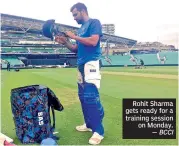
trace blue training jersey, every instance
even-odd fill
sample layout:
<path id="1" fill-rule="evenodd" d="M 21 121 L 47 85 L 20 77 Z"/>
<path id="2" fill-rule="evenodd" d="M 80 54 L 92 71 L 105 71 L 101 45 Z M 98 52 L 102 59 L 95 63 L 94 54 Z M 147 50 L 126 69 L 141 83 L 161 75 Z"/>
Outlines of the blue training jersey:
<path id="1" fill-rule="evenodd" d="M 77 35 L 84 38 L 87 37 L 89 37 L 93 35 L 97 35 L 98 33 L 99 37 L 99 40 L 96 46 L 88 46 L 83 44 L 78 41 L 77 40 L 78 50 L 77 56 L 78 56 L 77 60 L 77 64 L 80 65 L 87 63 L 89 61 L 94 61 L 100 59 L 101 55 L 100 40 L 101 35 L 102 37 L 102 27 L 100 21 L 96 19 L 89 19 L 88 21 L 83 24 L 82 25 L 80 29 L 79 28 L 78 33 Z"/>

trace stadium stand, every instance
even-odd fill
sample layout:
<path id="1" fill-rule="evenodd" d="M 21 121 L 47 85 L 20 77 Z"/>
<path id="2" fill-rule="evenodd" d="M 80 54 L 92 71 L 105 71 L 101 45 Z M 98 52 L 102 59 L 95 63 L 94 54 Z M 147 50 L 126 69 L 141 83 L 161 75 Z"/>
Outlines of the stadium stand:
<path id="1" fill-rule="evenodd" d="M 24 67 L 42 65 L 50 65 L 54 66 L 66 64 L 70 66 L 76 66 L 76 57 L 77 57 L 75 53 L 71 53 L 68 49 L 63 46 L 58 44 L 43 36 L 41 28 L 45 21 L 28 18 L 16 16 L 5 14 L 1 14 L 1 58 L 8 60 L 12 63 L 12 66 L 19 67 Z M 138 42 L 138 44 L 136 40 L 129 39 L 122 37 L 107 34 L 103 34 L 101 46 L 103 51 L 102 64 L 104 66 L 124 66 L 137 65 L 131 61 L 131 53 L 136 59 L 137 64 L 139 64 L 139 60 L 143 58 L 145 65 L 178 65 L 178 49 L 171 45 L 165 45 L 159 42 Z M 69 30 L 75 33 L 78 28 L 76 27 L 55 23 L 59 26 L 64 30 L 62 31 Z M 166 58 L 165 62 L 160 61 L 158 58 L 159 56 L 162 58 Z M 2 66 L 5 67 L 6 63 L 5 65 L 2 61 Z"/>
<path id="2" fill-rule="evenodd" d="M 2 68 L 6 68 L 7 67 L 7 63 L 5 63 L 5 62 L 9 62 L 11 66 L 11 68 L 24 68 L 25 66 L 25 65 L 21 60 L 14 56 L 11 57 L 7 56 L 1 56 L 1 58 L 4 62 L 4 64 L 3 62 Z"/>
<path id="3" fill-rule="evenodd" d="M 1 30 L 11 30 L 11 32 L 16 31 L 18 31 L 24 33 L 28 32 L 31 33 L 42 34 L 42 30 L 41 29 L 45 21 L 28 18 L 16 16 L 5 14 L 1 14 Z M 125 43 L 127 45 L 132 45 L 136 44 L 137 41 L 136 40 L 128 39 L 123 37 L 115 36 L 116 35 L 103 34 L 102 41 L 104 41 L 108 40 L 108 42 L 119 43 Z M 60 26 L 62 31 L 69 30 L 75 33 L 77 33 L 76 32 L 78 28 L 76 27 L 66 25 L 57 23 L 59 24 L 57 24 L 55 25 Z"/>
<path id="4" fill-rule="evenodd" d="M 162 52 L 158 52 L 161 59 L 162 58 L 165 56 L 166 58 L 165 62 L 160 61 L 157 56 L 157 53 L 146 53 L 148 54 L 141 53 L 137 53 L 133 54 L 134 58 L 136 58 L 137 64 L 140 65 L 140 60 L 141 58 L 144 62 L 146 66 L 150 66 L 163 65 L 173 65 L 177 66 L 178 64 L 178 51 L 160 51 Z M 111 64 L 108 64 L 110 63 L 106 61 L 105 57 L 102 58 L 102 64 L 105 66 L 132 66 L 136 64 L 130 60 L 130 53 L 128 52 L 129 53 L 124 53 L 124 55 L 109 55 L 110 60 Z"/>

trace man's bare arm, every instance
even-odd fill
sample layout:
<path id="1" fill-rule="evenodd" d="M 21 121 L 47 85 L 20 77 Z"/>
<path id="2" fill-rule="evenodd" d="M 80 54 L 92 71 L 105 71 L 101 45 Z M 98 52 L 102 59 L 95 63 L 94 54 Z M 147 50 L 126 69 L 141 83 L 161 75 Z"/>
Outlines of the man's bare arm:
<path id="1" fill-rule="evenodd" d="M 81 38 L 83 37 L 75 36 L 74 40 L 75 39 L 77 41 L 78 41 L 86 45 L 91 46 L 96 46 L 99 40 L 99 35 L 92 35 L 91 37 Z"/>
<path id="2" fill-rule="evenodd" d="M 75 53 L 77 53 L 77 48 L 79 47 L 75 44 L 73 44 L 68 41 L 67 42 L 62 45 L 64 45 L 71 51 Z"/>
<path id="3" fill-rule="evenodd" d="M 65 46 L 71 51 L 75 53 L 77 53 L 77 48 L 79 47 L 75 44 L 73 44 L 70 42 L 69 41 L 66 37 L 60 36 L 56 36 L 55 39 L 55 41 L 59 43 L 59 44 L 63 44 Z"/>
<path id="4" fill-rule="evenodd" d="M 85 44 L 83 45 L 92 46 L 96 46 L 99 40 L 100 36 L 97 34 L 95 34 L 89 37 L 84 37 L 86 38 L 78 36 L 73 33 L 74 32 L 68 31 L 67 30 L 66 35 L 75 40 L 80 42 L 81 43 Z"/>

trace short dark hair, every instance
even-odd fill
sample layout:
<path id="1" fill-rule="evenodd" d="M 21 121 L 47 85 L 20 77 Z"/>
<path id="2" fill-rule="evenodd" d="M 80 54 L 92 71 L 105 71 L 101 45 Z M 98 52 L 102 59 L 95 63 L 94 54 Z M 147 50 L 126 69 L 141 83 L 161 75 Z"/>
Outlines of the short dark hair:
<path id="1" fill-rule="evenodd" d="M 85 4 L 81 3 L 77 3 L 73 5 L 70 10 L 72 12 L 74 8 L 75 10 L 75 8 L 79 11 L 85 10 L 88 14 L 87 7 L 86 8 Z"/>

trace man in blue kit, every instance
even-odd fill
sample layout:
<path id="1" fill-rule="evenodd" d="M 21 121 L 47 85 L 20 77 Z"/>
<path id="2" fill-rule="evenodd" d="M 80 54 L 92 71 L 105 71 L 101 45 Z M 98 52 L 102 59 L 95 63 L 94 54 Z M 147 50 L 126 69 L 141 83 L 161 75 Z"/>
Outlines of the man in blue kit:
<path id="1" fill-rule="evenodd" d="M 78 93 L 84 117 L 85 124 L 76 127 L 76 131 L 92 131 L 92 136 L 89 140 L 89 144 L 95 144 L 93 145 L 99 144 L 104 137 L 104 130 L 102 122 L 104 116 L 104 112 L 103 107 L 100 102 L 100 98 L 98 90 L 100 87 L 101 74 L 100 73 L 100 58 L 101 56 L 100 39 L 102 36 L 102 27 L 100 21 L 96 19 L 89 18 L 87 8 L 83 3 L 77 3 L 71 7 L 71 11 L 74 18 L 81 27 L 78 31 L 76 35 L 70 31 L 67 31 L 66 34 L 69 38 L 76 40 L 76 44 L 70 43 L 65 37 L 61 36 L 56 36 L 55 41 L 66 46 L 70 50 L 77 53 L 78 77 Z"/>

